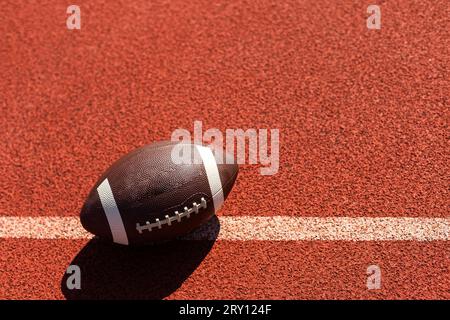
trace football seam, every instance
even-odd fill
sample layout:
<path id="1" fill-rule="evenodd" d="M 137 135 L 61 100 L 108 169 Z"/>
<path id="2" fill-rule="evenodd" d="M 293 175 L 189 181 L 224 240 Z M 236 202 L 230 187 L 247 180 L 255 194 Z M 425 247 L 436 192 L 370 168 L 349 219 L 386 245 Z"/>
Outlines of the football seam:
<path id="1" fill-rule="evenodd" d="M 181 222 L 181 218 L 189 218 L 192 213 L 198 214 L 201 208 L 207 209 L 207 202 L 203 196 L 200 204 L 193 202 L 192 208 L 184 207 L 184 211 L 180 214 L 179 211 L 174 211 L 175 215 L 173 216 L 165 215 L 165 219 L 161 220 L 158 218 L 155 219 L 155 223 L 151 223 L 147 220 L 143 226 L 136 222 L 136 229 L 141 235 L 143 232 L 143 230 L 147 230 L 151 232 L 153 228 L 161 229 L 163 224 L 167 224 L 169 227 L 174 221 Z"/>
<path id="2" fill-rule="evenodd" d="M 193 201 L 193 208 L 184 207 L 184 212 L 180 213 L 176 210 L 174 216 L 165 215 L 165 219 L 161 220 L 158 218 L 156 218 L 154 224 L 147 221 L 142 226 L 140 223 L 136 223 L 136 229 L 141 235 L 145 229 L 151 232 L 153 228 L 161 229 L 162 225 L 166 225 L 171 226 L 173 222 L 178 221 L 176 222 L 181 222 L 181 218 L 185 217 L 190 218 L 190 214 L 194 213 L 197 214 L 199 213 L 199 209 L 203 208 L 207 209 L 207 203 L 206 199 L 202 196 L 200 205 Z M 237 171 L 233 176 L 228 179 L 227 182 L 223 185 L 224 187 L 230 184 L 237 175 L 238 173 Z M 223 190 L 223 186 L 216 194 Z M 213 200 L 215 194 L 211 196 Z"/>
<path id="3" fill-rule="evenodd" d="M 233 182 L 234 178 L 237 177 L 238 174 L 238 170 L 236 173 L 231 176 L 233 177 L 231 177 L 224 183 L 222 183 L 222 188 L 214 194 L 212 194 L 212 198 L 219 193 L 224 191 L 225 187 L 226 187 Z"/>

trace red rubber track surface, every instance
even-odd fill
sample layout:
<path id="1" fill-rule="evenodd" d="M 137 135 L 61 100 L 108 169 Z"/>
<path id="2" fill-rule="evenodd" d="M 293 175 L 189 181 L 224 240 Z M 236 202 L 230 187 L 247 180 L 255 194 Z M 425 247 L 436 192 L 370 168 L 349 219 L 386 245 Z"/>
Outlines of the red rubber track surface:
<path id="1" fill-rule="evenodd" d="M 78 299 L 158 299 L 162 298 L 177 299 L 421 299 L 450 299 L 448 284 L 450 280 L 448 259 L 441 253 L 448 249 L 448 242 L 423 243 L 405 242 L 271 242 L 198 242 L 194 244 L 187 242 L 172 243 L 168 246 L 141 249 L 125 248 L 120 249 L 94 242 L 59 240 L 2 240 L 2 247 L 6 249 L 6 255 L 2 255 L 0 259 L 3 270 L 0 280 L 9 284 L 0 288 L 0 297 L 36 299 L 55 299 L 59 298 Z M 382 290 L 366 290 L 366 268 L 372 264 L 378 264 L 382 271 Z M 76 263 L 81 269 L 81 290 L 67 290 L 65 271 L 69 264 Z M 19 268 L 14 264 L 21 261 Z"/>
<path id="2" fill-rule="evenodd" d="M 220 214 L 232 216 L 247 215 L 433 217 L 449 217 L 448 175 L 450 158 L 448 141 L 449 105 L 449 10 L 448 1 L 378 1 L 382 14 L 382 30 L 367 30 L 366 1 L 173 1 L 80 1 L 82 30 L 66 30 L 67 4 L 50 1 L 11 1 L 2 4 L 0 31 L 0 151 L 0 216 L 76 216 L 96 178 L 115 160 L 132 149 L 154 141 L 170 139 L 172 131 L 180 127 L 192 131 L 194 120 L 202 120 L 204 128 L 280 129 L 280 171 L 274 176 L 260 176 L 258 166 L 243 165 L 235 186 Z M 162 292 L 158 298 L 390 298 L 449 298 L 448 242 L 409 242 L 223 242 L 205 250 L 204 259 L 178 290 Z M 66 267 L 80 252 L 87 241 L 0 239 L 1 298 L 63 298 L 60 283 Z M 368 291 L 364 286 L 365 268 L 374 262 L 386 267 L 383 291 Z"/>

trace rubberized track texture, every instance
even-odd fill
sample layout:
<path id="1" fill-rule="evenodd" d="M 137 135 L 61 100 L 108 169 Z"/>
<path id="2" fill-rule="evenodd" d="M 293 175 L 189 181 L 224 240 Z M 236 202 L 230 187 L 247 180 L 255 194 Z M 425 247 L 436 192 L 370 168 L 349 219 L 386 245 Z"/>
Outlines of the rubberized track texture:
<path id="1" fill-rule="evenodd" d="M 66 29 L 67 3 L 19 0 L 2 2 L 0 18 L 0 247 L 0 299 L 92 298 L 243 299 L 450 299 L 449 214 L 449 65 L 449 1 L 333 1 L 329 0 L 197 1 L 77 1 L 81 11 L 81 30 Z M 236 185 L 207 232 L 165 245 L 134 249 L 105 245 L 83 233 L 77 218 L 84 200 L 97 178 L 116 159 L 135 148 L 155 141 L 168 140 L 175 129 L 182 128 L 192 131 L 195 120 L 201 120 L 204 128 L 280 129 L 280 166 L 277 175 L 261 176 L 258 165 L 242 165 Z M 66 269 L 71 263 L 81 266 L 82 290 L 68 290 Z M 378 4 L 383 18 L 380 31 L 366 28 L 367 5 Z M 373 264 L 381 269 L 381 288 L 369 291 L 367 268 Z"/>

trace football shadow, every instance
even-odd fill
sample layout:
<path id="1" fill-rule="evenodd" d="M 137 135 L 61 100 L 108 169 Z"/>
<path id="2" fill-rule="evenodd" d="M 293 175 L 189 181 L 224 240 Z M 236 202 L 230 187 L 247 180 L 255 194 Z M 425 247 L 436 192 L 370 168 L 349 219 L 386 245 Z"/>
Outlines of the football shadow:
<path id="1" fill-rule="evenodd" d="M 111 299 L 163 299 L 179 288 L 182 284 L 196 269 L 211 249 L 218 235 L 220 228 L 219 220 L 214 215 L 205 225 L 194 231 L 183 239 L 173 241 L 161 244 L 142 247 L 129 247 L 106 243 L 95 238 L 89 241 L 77 255 L 70 264 L 79 266 L 81 273 L 81 289 L 68 289 L 67 281 L 70 274 L 64 274 L 60 284 L 62 292 L 66 299 L 72 300 Z"/>

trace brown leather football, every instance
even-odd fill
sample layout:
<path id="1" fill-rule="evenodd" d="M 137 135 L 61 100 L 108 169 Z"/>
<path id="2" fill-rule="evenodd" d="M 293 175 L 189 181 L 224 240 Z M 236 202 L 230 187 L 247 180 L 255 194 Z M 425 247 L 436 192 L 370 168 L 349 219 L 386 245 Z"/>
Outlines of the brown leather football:
<path id="1" fill-rule="evenodd" d="M 81 223 L 86 230 L 104 239 L 125 245 L 144 244 L 174 239 L 188 233 L 208 220 L 218 211 L 230 192 L 238 174 L 238 167 L 230 155 L 225 155 L 224 160 L 217 162 L 211 149 L 200 145 L 167 141 L 148 145 L 135 150 L 115 162 L 100 178 L 90 192 L 80 214 Z M 176 157 L 180 154 L 185 156 L 190 154 L 189 161 L 181 161 Z"/>

